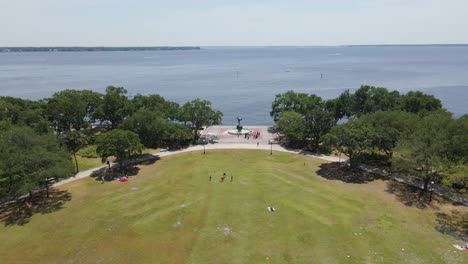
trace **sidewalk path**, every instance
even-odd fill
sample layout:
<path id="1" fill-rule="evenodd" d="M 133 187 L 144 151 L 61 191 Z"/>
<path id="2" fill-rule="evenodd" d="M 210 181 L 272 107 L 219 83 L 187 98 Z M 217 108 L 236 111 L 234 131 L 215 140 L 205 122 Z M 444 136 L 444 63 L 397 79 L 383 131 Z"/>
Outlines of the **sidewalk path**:
<path id="1" fill-rule="evenodd" d="M 291 153 L 304 155 L 309 157 L 316 158 L 332 162 L 338 162 L 340 159 L 337 157 L 332 156 L 320 155 L 315 154 L 306 152 L 301 152 L 293 150 L 289 150 L 279 145 L 275 144 L 271 145 L 261 144 L 257 147 L 257 144 L 246 144 L 224 143 L 215 143 L 213 144 L 209 144 L 205 146 L 205 151 L 208 152 L 211 150 L 224 149 L 254 149 L 269 150 L 272 148 L 273 152 L 278 151 Z M 55 187 L 87 177 L 89 177 L 93 172 L 103 168 L 108 165 L 103 165 L 103 166 L 84 171 L 78 173 L 73 177 L 58 182 L 53 185 Z M 197 151 L 203 151 L 203 145 L 195 145 L 197 146 L 192 146 L 185 149 L 173 151 L 167 151 L 151 154 L 156 157 L 164 157 L 181 153 Z"/>

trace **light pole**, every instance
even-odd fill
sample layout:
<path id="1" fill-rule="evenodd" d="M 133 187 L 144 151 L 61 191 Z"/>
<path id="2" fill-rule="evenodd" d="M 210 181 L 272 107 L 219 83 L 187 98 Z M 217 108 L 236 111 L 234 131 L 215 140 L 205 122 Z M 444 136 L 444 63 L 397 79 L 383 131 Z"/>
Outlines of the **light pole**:
<path id="1" fill-rule="evenodd" d="M 432 200 L 432 196 L 434 189 L 433 185 L 434 187 L 434 181 L 431 181 L 430 193 L 429 202 L 433 201 Z"/>
<path id="2" fill-rule="evenodd" d="M 339 154 L 339 168 L 341 168 L 341 151 Z"/>
<path id="3" fill-rule="evenodd" d="M 270 155 L 272 155 L 272 148 L 273 144 L 274 143 L 270 142 L 271 149 L 270 150 Z"/>

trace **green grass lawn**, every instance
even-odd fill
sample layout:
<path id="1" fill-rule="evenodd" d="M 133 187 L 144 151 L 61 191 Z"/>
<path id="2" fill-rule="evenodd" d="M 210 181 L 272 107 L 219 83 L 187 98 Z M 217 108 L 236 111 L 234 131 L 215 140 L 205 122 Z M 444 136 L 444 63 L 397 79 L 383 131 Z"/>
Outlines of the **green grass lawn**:
<path id="1" fill-rule="evenodd" d="M 436 216 L 432 209 L 420 209 L 405 206 L 385 190 L 386 182 L 376 181 L 366 184 L 349 184 L 338 181 L 327 180 L 316 175 L 320 161 L 297 155 L 276 152 L 270 157 L 269 151 L 251 150 L 217 150 L 203 155 L 199 152 L 181 154 L 162 158 L 152 165 L 141 166 L 138 174 L 130 178 L 128 183 L 108 182 L 102 184 L 91 177 L 59 187 L 62 194 L 71 194 L 71 200 L 54 206 L 62 209 L 47 208 L 30 216 L 29 222 L 23 225 L 0 225 L 0 263 L 240 263 L 468 263 L 468 252 L 456 251 L 450 244 L 460 241 L 435 231 Z M 276 207 L 276 212 L 267 212 L 267 206 Z M 225 171 L 227 175 L 225 182 L 221 183 L 220 178 Z M 230 182 L 231 173 L 235 181 Z"/>
<path id="2" fill-rule="evenodd" d="M 77 155 L 77 160 L 80 171 L 85 171 L 94 168 L 99 167 L 105 165 L 105 163 L 102 163 L 100 158 L 90 158 L 82 157 Z M 74 160 L 72 160 L 73 162 L 73 166 L 75 166 Z"/>
<path id="3" fill-rule="evenodd" d="M 79 155 L 76 155 L 78 164 L 80 171 L 85 171 L 94 168 L 106 165 L 106 164 L 101 162 L 101 158 L 91 158 L 83 157 Z M 152 154 L 156 153 L 160 151 L 160 149 L 154 149 L 148 148 L 143 151 L 143 154 Z M 74 160 L 72 160 L 73 164 L 74 167 L 75 165 Z M 114 158 L 110 159 L 113 160 L 113 159 Z"/>

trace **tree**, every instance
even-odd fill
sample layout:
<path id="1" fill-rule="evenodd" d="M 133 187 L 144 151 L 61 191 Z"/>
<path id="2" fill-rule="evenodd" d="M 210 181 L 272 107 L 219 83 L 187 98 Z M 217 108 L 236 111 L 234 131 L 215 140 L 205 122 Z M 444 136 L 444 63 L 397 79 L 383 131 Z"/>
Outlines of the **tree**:
<path id="1" fill-rule="evenodd" d="M 181 120 L 186 122 L 190 122 L 194 133 L 193 138 L 195 142 L 198 138 L 198 131 L 204 126 L 217 125 L 221 123 L 222 114 L 220 111 L 212 109 L 211 102 L 205 100 L 201 100 L 197 98 L 197 99 L 191 101 L 184 104 L 181 110 Z"/>
<path id="2" fill-rule="evenodd" d="M 361 122 L 369 124 L 372 128 L 374 132 L 373 142 L 373 146 L 385 154 L 389 159 L 392 157 L 393 151 L 399 139 L 408 135 L 414 130 L 419 119 L 417 115 L 402 111 L 377 111 L 377 112 L 365 115 L 360 118 Z"/>
<path id="3" fill-rule="evenodd" d="M 170 122 L 166 122 L 163 135 L 162 138 L 162 145 L 169 148 L 170 149 L 177 149 L 181 147 L 189 145 L 192 138 L 191 132 L 189 128 L 184 125 L 176 123 Z"/>
<path id="4" fill-rule="evenodd" d="M 19 126 L 10 125 L 4 126 L 0 130 L 0 195 L 3 197 L 18 197 L 28 192 L 32 199 L 32 191 L 40 186 L 50 178 L 65 178 L 72 175 L 73 169 L 70 157 L 65 150 L 60 147 L 55 137 L 51 134 L 37 135 L 31 128 Z"/>
<path id="5" fill-rule="evenodd" d="M 129 131 L 117 129 L 114 129 L 110 131 L 103 134 L 97 135 L 95 144 L 96 143 L 97 148 L 96 151 L 99 156 L 104 160 L 111 156 L 115 156 L 117 159 L 121 169 L 124 160 L 127 159 L 136 154 L 141 154 L 144 148 L 144 147 L 140 142 L 138 135 L 136 133 Z"/>
<path id="6" fill-rule="evenodd" d="M 372 113 L 380 110 L 381 111 L 395 110 L 399 108 L 400 96 L 399 92 L 395 91 L 389 92 L 386 88 L 363 85 L 351 96 L 352 102 L 352 110 L 351 108 L 352 115 L 359 117 L 365 114 Z"/>
<path id="7" fill-rule="evenodd" d="M 328 100 L 325 102 L 326 106 L 326 107 L 330 112 L 334 113 L 335 121 L 337 122 L 344 117 L 349 118 L 352 116 L 352 96 L 349 91 L 350 90 L 346 90 L 337 98 Z"/>
<path id="8" fill-rule="evenodd" d="M 179 115 L 179 105 L 174 102 L 167 101 L 161 96 L 156 94 L 154 95 L 149 95 L 145 96 L 140 94 L 135 95 L 132 100 L 133 111 L 137 111 L 141 109 L 145 109 L 150 110 L 158 114 L 158 115 L 167 119 L 174 120 L 178 119 Z"/>
<path id="9" fill-rule="evenodd" d="M 276 123 L 276 125 L 281 134 L 284 136 L 287 142 L 287 145 L 294 147 L 299 147 L 303 146 L 305 138 L 305 127 L 303 117 L 299 113 L 292 111 L 287 111 L 282 113 L 280 118 Z"/>
<path id="10" fill-rule="evenodd" d="M 73 130 L 79 130 L 87 128 L 92 121 L 93 123 L 97 108 L 101 101 L 101 94 L 88 90 L 84 90 L 80 91 L 76 90 L 64 90 L 54 94 L 47 102 L 47 110 L 46 108 L 47 115 L 57 132 L 67 132 Z"/>
<path id="11" fill-rule="evenodd" d="M 305 133 L 308 139 L 310 139 L 313 149 L 317 151 L 321 142 L 323 136 L 330 131 L 330 129 L 336 125 L 336 121 L 333 113 L 327 110 L 324 103 L 321 103 L 316 105 L 313 109 L 308 110 L 305 114 L 304 122 L 305 128 Z"/>
<path id="12" fill-rule="evenodd" d="M 274 119 L 279 131 L 283 134 L 286 139 L 288 144 L 295 147 L 306 147 L 311 143 L 313 148 L 317 151 L 322 136 L 326 133 L 336 124 L 335 117 L 336 101 L 325 103 L 320 97 L 313 94 L 297 93 L 293 91 L 289 91 L 285 93 L 276 95 L 274 102 L 272 104 L 272 110 L 270 114 Z M 283 117 L 287 112 L 287 116 Z"/>
<path id="13" fill-rule="evenodd" d="M 34 101 L 26 100 L 18 98 L 10 97 L 0 97 L 0 121 L 7 121 L 15 125 L 22 125 L 30 127 L 34 129 L 37 133 L 41 134 L 45 134 L 49 132 L 49 124 L 44 114 L 44 110 L 46 106 L 45 101 Z"/>
<path id="14" fill-rule="evenodd" d="M 269 115 L 272 116 L 275 122 L 279 120 L 283 112 L 288 112 L 293 111 L 297 113 L 303 114 L 309 106 L 315 102 L 313 101 L 321 101 L 320 97 L 312 95 L 312 100 L 309 95 L 305 93 L 297 93 L 293 91 L 288 91 L 282 94 L 277 94 L 272 104 L 272 110 Z"/>
<path id="15" fill-rule="evenodd" d="M 424 94 L 423 92 L 417 91 L 411 91 L 403 96 L 401 105 L 402 110 L 414 113 L 418 113 L 424 111 L 433 111 L 442 109 L 442 104 L 440 100 L 431 95 Z"/>
<path id="16" fill-rule="evenodd" d="M 127 91 L 122 87 L 108 86 L 102 102 L 98 108 L 97 116 L 101 121 L 107 121 L 111 123 L 111 128 L 113 129 L 117 127 L 131 111 L 131 105 L 129 100 L 126 95 Z"/>
<path id="17" fill-rule="evenodd" d="M 338 126 L 332 128 L 329 133 L 324 136 L 324 141 L 327 146 L 340 152 L 344 154 L 349 157 L 349 163 L 352 168 L 356 166 L 358 162 L 360 155 L 373 149 L 374 134 L 373 129 L 370 125 L 357 119 Z"/>
<path id="18" fill-rule="evenodd" d="M 76 154 L 80 149 L 88 143 L 87 135 L 84 132 L 75 130 L 73 131 L 69 131 L 58 134 L 59 142 L 68 150 L 71 155 L 72 153 L 75 163 L 75 173 L 79 173 L 79 168 L 77 159 Z"/>
<path id="19" fill-rule="evenodd" d="M 123 121 L 120 127 L 126 130 L 132 131 L 138 134 L 141 142 L 144 145 L 149 148 L 156 148 L 161 146 L 164 132 L 166 125 L 167 120 L 166 120 L 158 113 L 156 113 L 145 108 L 142 108 Z"/>
<path id="20" fill-rule="evenodd" d="M 411 173 L 410 175 L 423 181 L 424 185 L 424 191 L 428 191 L 428 186 L 431 181 L 440 182 L 447 171 L 464 158 L 451 149 L 452 143 L 452 136 L 448 128 L 453 125 L 453 120 L 450 113 L 444 112 L 435 112 L 422 118 L 418 123 L 415 130 L 397 143 L 395 150 L 393 165 L 398 170 Z"/>

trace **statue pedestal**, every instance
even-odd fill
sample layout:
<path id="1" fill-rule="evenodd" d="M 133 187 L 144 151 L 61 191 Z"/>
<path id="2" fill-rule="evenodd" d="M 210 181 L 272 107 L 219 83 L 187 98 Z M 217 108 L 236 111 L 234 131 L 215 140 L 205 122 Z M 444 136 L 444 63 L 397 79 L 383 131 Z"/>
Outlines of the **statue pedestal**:
<path id="1" fill-rule="evenodd" d="M 236 127 L 239 133 L 242 131 L 243 127 L 244 126 L 238 125 L 236 126 L 238 127 Z"/>

